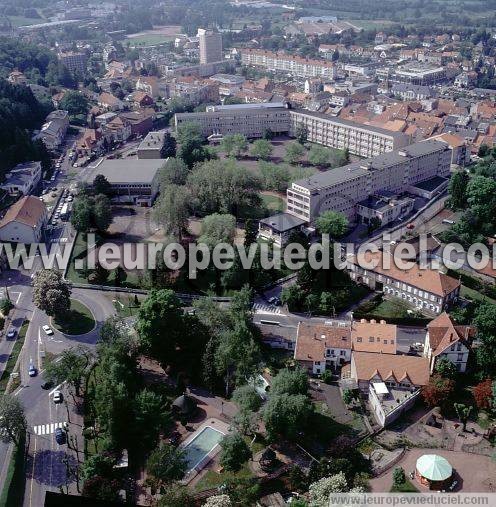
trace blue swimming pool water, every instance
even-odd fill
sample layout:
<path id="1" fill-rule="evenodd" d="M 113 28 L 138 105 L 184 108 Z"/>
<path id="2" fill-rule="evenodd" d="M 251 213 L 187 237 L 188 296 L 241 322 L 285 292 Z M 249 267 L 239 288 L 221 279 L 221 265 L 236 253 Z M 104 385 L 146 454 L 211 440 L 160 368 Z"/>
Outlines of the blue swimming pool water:
<path id="1" fill-rule="evenodd" d="M 192 469 L 216 446 L 224 436 L 224 434 L 217 430 L 211 427 L 206 427 L 188 444 L 184 448 L 185 456 L 188 466 L 188 471 Z"/>

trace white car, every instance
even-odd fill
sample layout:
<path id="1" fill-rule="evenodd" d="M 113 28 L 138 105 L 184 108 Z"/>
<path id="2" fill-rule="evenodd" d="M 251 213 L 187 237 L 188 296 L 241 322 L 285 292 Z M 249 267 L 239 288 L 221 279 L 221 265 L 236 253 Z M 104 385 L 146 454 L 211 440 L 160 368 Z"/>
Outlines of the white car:
<path id="1" fill-rule="evenodd" d="M 62 403 L 63 399 L 63 396 L 61 392 L 57 390 L 57 391 L 54 392 L 53 397 L 53 402 L 57 404 Z"/>
<path id="2" fill-rule="evenodd" d="M 54 334 L 52 329 L 47 325 L 43 325 L 42 328 L 45 334 L 49 336 L 53 335 Z"/>

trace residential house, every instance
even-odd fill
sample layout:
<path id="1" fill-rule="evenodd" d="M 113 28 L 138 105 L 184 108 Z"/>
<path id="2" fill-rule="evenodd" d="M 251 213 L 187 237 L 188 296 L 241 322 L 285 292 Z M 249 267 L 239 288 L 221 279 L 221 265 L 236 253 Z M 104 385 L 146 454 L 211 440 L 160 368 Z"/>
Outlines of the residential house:
<path id="1" fill-rule="evenodd" d="M 41 139 L 44 144 L 49 151 L 54 151 L 62 144 L 69 126 L 69 116 L 67 111 L 61 110 L 54 110 L 46 118 L 45 122 L 41 128 L 39 134 L 37 134 L 36 138 Z"/>
<path id="2" fill-rule="evenodd" d="M 103 128 L 104 134 L 114 142 L 125 142 L 131 137 L 132 133 L 132 129 L 131 124 L 125 117 L 117 116 L 105 124 Z"/>
<path id="3" fill-rule="evenodd" d="M 379 321 L 362 319 L 361 321 L 339 321 L 329 320 L 322 324 L 318 324 L 307 322 L 299 322 L 295 347 L 294 359 L 311 374 L 320 374 L 330 368 L 334 371 L 338 368 L 350 362 L 353 352 L 364 352 L 377 354 L 392 355 L 396 354 L 397 348 L 397 327 L 387 323 L 383 320 Z"/>
<path id="4" fill-rule="evenodd" d="M 357 352 L 353 351 L 349 371 L 350 377 L 358 386 L 363 395 L 368 396 L 368 401 L 372 412 L 380 426 L 384 427 L 395 420 L 412 407 L 421 392 L 421 388 L 429 383 L 429 361 L 423 357 L 404 355 L 381 354 L 368 352 Z"/>
<path id="5" fill-rule="evenodd" d="M 28 195 L 34 190 L 41 180 L 42 176 L 42 171 L 41 162 L 37 161 L 32 161 L 19 164 L 16 166 L 9 172 L 5 176 L 5 182 L 1 187 L 13 196 Z"/>
<path id="6" fill-rule="evenodd" d="M 156 76 L 140 76 L 136 83 L 136 90 L 144 92 L 154 99 L 160 95 L 160 91 L 159 80 Z"/>
<path id="7" fill-rule="evenodd" d="M 460 292 L 461 282 L 443 273 L 429 268 L 421 269 L 419 265 L 410 261 L 407 269 L 401 269 L 397 267 L 392 256 L 385 252 L 365 252 L 358 260 L 356 256 L 347 259 L 348 269 L 352 279 L 358 283 L 362 283 L 375 290 L 382 291 L 385 296 L 400 299 L 413 308 L 429 314 L 440 314 L 457 300 Z"/>
<path id="8" fill-rule="evenodd" d="M 28 82 L 26 77 L 23 73 L 16 69 L 12 71 L 9 75 L 7 80 L 12 84 L 19 85 L 24 85 Z"/>
<path id="9" fill-rule="evenodd" d="M 111 94 L 106 92 L 102 92 L 99 96 L 97 100 L 98 105 L 102 108 L 107 111 L 119 111 L 124 109 L 124 102 Z"/>
<path id="10" fill-rule="evenodd" d="M 280 247 L 284 246 L 288 241 L 292 233 L 302 231 L 305 221 L 287 213 L 280 213 L 259 221 L 259 226 L 258 237 L 272 242 L 276 245 Z"/>
<path id="11" fill-rule="evenodd" d="M 459 372 L 465 372 L 473 339 L 475 335 L 475 328 L 467 325 L 457 325 L 447 312 L 443 312 L 428 324 L 424 347 L 424 356 L 429 360 L 430 372 L 434 371 L 436 363 L 441 359 L 447 359 L 453 363 Z"/>
<path id="12" fill-rule="evenodd" d="M 128 121 L 131 125 L 131 136 L 140 136 L 144 137 L 149 131 L 153 130 L 153 121 L 155 113 L 154 109 L 147 108 L 143 108 L 138 110 L 120 113 L 120 117 Z"/>
<path id="13" fill-rule="evenodd" d="M 105 139 L 100 129 L 90 129 L 88 128 L 84 130 L 82 137 L 81 135 L 76 144 L 76 152 L 79 157 L 89 156 L 100 151 L 104 143 Z"/>
<path id="14" fill-rule="evenodd" d="M 24 196 L 10 207 L 3 218 L 0 222 L 0 241 L 5 242 L 12 242 L 28 244 L 40 242 L 48 218 L 48 214 L 46 206 L 38 197 L 30 196 Z"/>
<path id="15" fill-rule="evenodd" d="M 136 91 L 129 95 L 128 100 L 132 103 L 133 107 L 138 108 L 149 107 L 154 105 L 154 99 L 149 95 L 145 92 L 141 91 Z"/>

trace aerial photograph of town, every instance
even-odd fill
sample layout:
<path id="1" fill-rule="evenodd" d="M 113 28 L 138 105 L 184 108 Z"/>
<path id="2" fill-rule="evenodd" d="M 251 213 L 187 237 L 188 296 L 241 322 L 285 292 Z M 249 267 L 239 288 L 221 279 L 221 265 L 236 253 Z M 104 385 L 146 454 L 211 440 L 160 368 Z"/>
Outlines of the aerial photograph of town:
<path id="1" fill-rule="evenodd" d="M 325 507 L 335 505 L 496 505 L 496 0 L 0 0 L 0 507 L 109 507 L 123 505 L 150 507 Z"/>

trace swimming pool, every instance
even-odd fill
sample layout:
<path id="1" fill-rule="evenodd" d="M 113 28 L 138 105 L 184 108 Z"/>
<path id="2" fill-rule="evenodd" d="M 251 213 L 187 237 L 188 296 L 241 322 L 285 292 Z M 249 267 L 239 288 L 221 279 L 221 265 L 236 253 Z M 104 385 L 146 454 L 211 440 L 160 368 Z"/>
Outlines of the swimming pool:
<path id="1" fill-rule="evenodd" d="M 187 468 L 188 472 L 195 468 L 219 443 L 224 436 L 223 433 L 209 426 L 207 426 L 196 435 L 189 443 L 184 446 L 185 458 L 188 466 Z"/>

